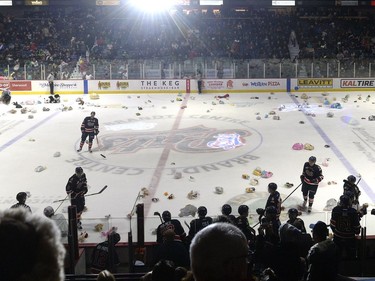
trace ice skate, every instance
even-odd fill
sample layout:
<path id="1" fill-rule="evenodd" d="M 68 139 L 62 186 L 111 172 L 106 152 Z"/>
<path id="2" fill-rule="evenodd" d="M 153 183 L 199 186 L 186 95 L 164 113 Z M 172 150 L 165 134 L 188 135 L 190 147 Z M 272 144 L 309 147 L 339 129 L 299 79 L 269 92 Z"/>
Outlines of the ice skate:
<path id="1" fill-rule="evenodd" d="M 312 207 L 310 205 L 307 209 L 307 212 L 310 213 L 311 213 L 312 209 Z"/>
<path id="2" fill-rule="evenodd" d="M 80 148 L 76 150 L 78 151 L 76 152 L 81 152 L 82 149 Z"/>
<path id="3" fill-rule="evenodd" d="M 304 200 L 303 204 L 297 206 L 297 209 L 300 211 L 304 211 L 302 212 L 306 211 L 306 206 L 307 202 L 305 201 Z"/>

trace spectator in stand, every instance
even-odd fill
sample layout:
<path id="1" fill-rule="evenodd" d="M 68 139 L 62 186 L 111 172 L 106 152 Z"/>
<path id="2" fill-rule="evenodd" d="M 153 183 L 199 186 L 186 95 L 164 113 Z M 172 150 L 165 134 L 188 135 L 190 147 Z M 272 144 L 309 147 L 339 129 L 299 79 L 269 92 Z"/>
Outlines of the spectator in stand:
<path id="1" fill-rule="evenodd" d="M 201 230 L 194 238 L 190 246 L 190 254 L 191 266 L 194 278 L 195 281 L 240 281 L 251 280 L 248 275 L 248 264 L 249 250 L 246 236 L 234 225 L 227 223 L 214 223 Z"/>
<path id="2" fill-rule="evenodd" d="M 2 242 L 0 260 L 0 272 L 1 280 L 12 281 L 17 281 L 21 280 L 26 281 L 64 281 L 64 267 L 65 249 L 60 240 L 60 235 L 56 226 L 52 221 L 45 217 L 30 213 L 23 208 L 0 211 L 0 241 Z"/>
<path id="3" fill-rule="evenodd" d="M 165 260 L 169 260 L 173 262 L 177 266 L 181 266 L 186 268 L 190 267 L 189 253 L 184 243 L 179 239 L 175 237 L 177 237 L 174 231 L 168 228 L 163 234 L 163 243 L 159 245 L 156 249 L 155 258 L 155 265 L 158 261 Z"/>
<path id="4" fill-rule="evenodd" d="M 305 266 L 306 268 L 305 260 L 300 255 L 299 248 L 301 245 L 302 240 L 302 235 L 300 231 L 296 228 L 288 223 L 283 223 L 279 229 L 280 243 L 274 247 L 270 255 L 267 256 L 268 260 L 266 266 L 272 268 L 278 280 L 298 281 L 302 279 L 305 274 Z"/>
<path id="5" fill-rule="evenodd" d="M 161 260 L 153 267 L 152 274 L 152 281 L 174 281 L 175 271 L 175 266 L 173 262 L 168 260 Z"/>
<path id="6" fill-rule="evenodd" d="M 316 244 L 311 247 L 307 256 L 308 273 L 306 281 L 311 281 L 336 280 L 338 273 L 338 267 L 340 254 L 339 249 L 335 243 L 331 239 L 327 239 L 328 233 L 328 226 L 323 222 L 319 221 L 312 227 L 313 239 Z"/>

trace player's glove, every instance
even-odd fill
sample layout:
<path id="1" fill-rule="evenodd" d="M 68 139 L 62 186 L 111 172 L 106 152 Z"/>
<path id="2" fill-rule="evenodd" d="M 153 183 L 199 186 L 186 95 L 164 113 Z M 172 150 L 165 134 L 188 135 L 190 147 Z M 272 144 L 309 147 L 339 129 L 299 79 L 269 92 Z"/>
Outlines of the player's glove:
<path id="1" fill-rule="evenodd" d="M 99 134 L 99 130 L 94 130 L 94 134 L 97 135 Z"/>
<path id="2" fill-rule="evenodd" d="M 305 175 L 302 175 L 300 176 L 301 182 L 304 182 L 305 177 L 303 176 Z"/>

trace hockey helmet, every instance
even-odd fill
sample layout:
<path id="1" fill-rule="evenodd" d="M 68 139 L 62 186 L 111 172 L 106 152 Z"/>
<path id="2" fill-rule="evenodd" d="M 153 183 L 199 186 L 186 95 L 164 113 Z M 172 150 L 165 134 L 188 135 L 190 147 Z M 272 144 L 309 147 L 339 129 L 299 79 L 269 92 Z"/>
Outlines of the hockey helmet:
<path id="1" fill-rule="evenodd" d="M 357 179 L 356 178 L 354 175 L 351 175 L 347 177 L 347 180 L 351 183 L 355 183 Z"/>
<path id="2" fill-rule="evenodd" d="M 108 236 L 108 240 L 112 239 L 113 243 L 116 244 L 121 240 L 121 238 L 120 234 L 114 231 L 113 231 L 109 233 Z"/>
<path id="3" fill-rule="evenodd" d="M 207 208 L 203 206 L 199 206 L 197 212 L 199 217 L 203 217 L 207 215 Z"/>
<path id="4" fill-rule="evenodd" d="M 16 200 L 19 202 L 23 202 L 23 203 L 25 202 L 27 197 L 27 193 L 25 192 L 19 192 L 16 197 Z"/>
<path id="5" fill-rule="evenodd" d="M 268 215 L 277 214 L 277 209 L 273 206 L 268 206 L 265 210 L 265 214 Z"/>
<path id="6" fill-rule="evenodd" d="M 309 162 L 314 162 L 315 164 L 316 160 L 316 157 L 314 156 L 310 156 L 309 158 Z"/>
<path id="7" fill-rule="evenodd" d="M 298 215 L 298 210 L 295 208 L 291 208 L 288 210 L 288 214 L 291 215 L 291 214 Z"/>
<path id="8" fill-rule="evenodd" d="M 350 204 L 350 197 L 348 195 L 344 194 L 345 195 L 341 195 L 340 198 L 340 205 L 343 206 L 349 206 Z"/>
<path id="9" fill-rule="evenodd" d="M 268 184 L 268 189 L 273 190 L 271 191 L 276 191 L 277 189 L 277 184 L 272 182 Z"/>
<path id="10" fill-rule="evenodd" d="M 82 174 L 83 172 L 83 171 L 82 167 L 76 167 L 75 172 L 77 174 Z"/>
<path id="11" fill-rule="evenodd" d="M 169 211 L 165 211 L 162 213 L 162 217 L 164 221 L 170 221 L 171 219 L 171 213 Z"/>
<path id="12" fill-rule="evenodd" d="M 46 206 L 48 207 L 45 207 L 43 212 L 46 217 L 51 217 L 54 213 L 54 209 L 50 206 Z"/>
<path id="13" fill-rule="evenodd" d="M 241 216 L 242 215 L 246 213 L 249 211 L 249 207 L 246 205 L 240 205 L 238 208 L 238 212 Z"/>
<path id="14" fill-rule="evenodd" d="M 325 237 L 329 235 L 329 232 L 328 227 L 324 222 L 320 221 L 316 222 L 318 223 L 312 224 L 311 223 L 310 228 L 312 228 L 313 234 L 317 234 L 317 235 Z"/>
<path id="15" fill-rule="evenodd" d="M 223 215 L 227 215 L 227 216 L 231 214 L 232 210 L 232 207 L 228 204 L 224 204 L 222 207 L 221 211 Z"/>

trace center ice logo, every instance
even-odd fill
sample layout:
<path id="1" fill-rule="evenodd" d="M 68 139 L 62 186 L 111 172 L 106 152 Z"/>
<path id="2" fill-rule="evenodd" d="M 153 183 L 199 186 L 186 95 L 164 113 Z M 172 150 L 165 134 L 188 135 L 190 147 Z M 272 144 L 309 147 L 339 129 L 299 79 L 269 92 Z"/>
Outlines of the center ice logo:
<path id="1" fill-rule="evenodd" d="M 166 144 L 171 143 L 171 150 L 172 150 L 184 153 L 207 153 L 218 152 L 223 150 L 230 150 L 245 145 L 246 142 L 245 137 L 250 136 L 252 133 L 246 130 L 238 129 L 234 131 L 233 129 L 227 130 L 219 130 L 215 128 L 208 128 L 202 125 L 193 127 L 177 130 L 172 133 L 170 131 L 135 133 L 122 133 L 102 135 L 101 140 L 104 146 L 104 149 L 110 151 L 111 154 L 130 154 L 145 149 L 160 149 L 165 148 Z"/>
<path id="2" fill-rule="evenodd" d="M 231 134 L 218 134 L 215 141 L 211 141 L 207 143 L 207 146 L 211 148 L 221 148 L 225 150 L 229 150 L 234 149 L 237 147 L 245 145 L 245 141 L 241 136 L 241 135 L 237 133 L 233 133 Z"/>

